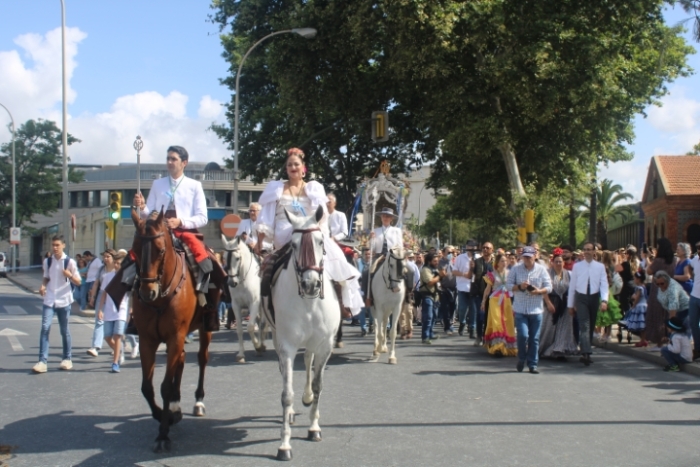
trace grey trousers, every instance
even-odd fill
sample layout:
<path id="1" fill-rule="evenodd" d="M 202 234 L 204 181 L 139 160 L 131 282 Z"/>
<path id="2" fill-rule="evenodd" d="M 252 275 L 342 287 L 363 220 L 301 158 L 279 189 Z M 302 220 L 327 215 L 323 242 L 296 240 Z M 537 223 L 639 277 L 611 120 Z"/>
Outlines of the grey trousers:
<path id="1" fill-rule="evenodd" d="M 600 293 L 592 294 L 583 294 L 575 292 L 575 304 L 576 316 L 578 320 L 580 334 L 579 338 L 580 350 L 582 354 L 591 354 L 591 343 L 596 320 L 600 303 Z"/>

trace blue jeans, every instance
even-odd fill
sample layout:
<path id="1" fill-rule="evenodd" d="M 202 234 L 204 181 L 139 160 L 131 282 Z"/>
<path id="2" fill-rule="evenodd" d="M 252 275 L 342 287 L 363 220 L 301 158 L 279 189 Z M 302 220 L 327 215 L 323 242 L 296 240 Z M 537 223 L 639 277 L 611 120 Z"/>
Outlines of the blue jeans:
<path id="1" fill-rule="evenodd" d="M 422 323 L 421 336 L 422 340 L 430 339 L 434 338 L 433 327 L 435 321 L 437 317 L 437 308 L 436 303 L 432 297 L 427 296 L 423 298 L 421 311 L 422 319 Z"/>
<path id="2" fill-rule="evenodd" d="M 86 309 L 88 300 L 87 301 L 88 295 L 89 293 L 92 288 L 94 281 L 92 282 L 85 282 L 81 287 L 81 293 L 82 291 L 80 305 L 82 310 Z"/>
<path id="3" fill-rule="evenodd" d="M 688 317 L 689 323 L 689 328 L 693 338 L 694 348 L 696 351 L 700 351 L 700 298 L 697 298 L 691 295 L 689 303 L 689 313 Z"/>
<path id="4" fill-rule="evenodd" d="M 226 310 L 232 306 L 230 305 L 232 304 L 221 301 L 219 303 L 218 313 L 220 322 L 222 319 L 223 321 L 226 316 Z"/>
<path id="5" fill-rule="evenodd" d="M 371 323 L 373 319 L 371 313 L 371 308 L 369 307 L 362 307 L 360 312 L 357 318 L 359 321 L 361 329 L 365 331 L 368 331 L 367 320 L 367 316 L 369 319 L 370 323 Z"/>
<path id="6" fill-rule="evenodd" d="M 691 363 L 686 360 L 679 354 L 674 353 L 669 350 L 667 346 L 663 346 L 661 349 L 661 355 L 665 358 L 669 365 L 673 366 L 681 364 Z"/>
<path id="7" fill-rule="evenodd" d="M 98 314 L 99 302 L 101 298 L 102 291 L 98 291 L 97 296 L 95 303 L 95 324 L 93 334 L 92 344 L 91 347 L 97 349 L 102 349 L 103 342 L 104 338 L 104 330 L 103 328 L 104 324 L 103 320 L 98 319 Z"/>
<path id="8" fill-rule="evenodd" d="M 71 360 L 71 348 L 72 346 L 71 337 L 68 325 L 71 307 L 69 306 L 63 308 L 51 307 L 43 304 L 42 315 L 42 326 L 40 336 L 40 342 L 39 361 L 46 363 L 48 359 L 49 345 L 49 338 L 50 330 L 54 314 L 58 317 L 63 347 L 63 360 Z"/>
<path id="9" fill-rule="evenodd" d="M 472 297 L 469 292 L 465 292 L 459 291 L 457 304 L 458 308 L 458 315 L 460 324 L 468 325 L 467 326 L 471 333 L 475 328 L 478 310 L 478 297 Z"/>
<path id="10" fill-rule="evenodd" d="M 443 322 L 445 332 L 454 331 L 452 323 L 454 318 L 454 314 L 456 305 L 456 295 L 452 295 L 452 293 L 448 291 L 442 291 L 439 308 L 439 315 Z"/>
<path id="11" fill-rule="evenodd" d="M 537 368 L 538 362 L 539 339 L 540 329 L 542 321 L 542 314 L 527 314 L 515 313 L 515 325 L 517 332 L 518 359 L 522 362 L 527 361 L 528 368 Z"/>

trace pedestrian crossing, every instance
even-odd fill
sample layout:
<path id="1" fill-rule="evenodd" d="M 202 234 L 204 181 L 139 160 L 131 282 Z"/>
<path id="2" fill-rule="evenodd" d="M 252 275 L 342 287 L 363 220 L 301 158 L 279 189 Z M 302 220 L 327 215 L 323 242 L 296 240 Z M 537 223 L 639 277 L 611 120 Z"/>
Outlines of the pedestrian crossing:
<path id="1" fill-rule="evenodd" d="M 6 314 L 11 315 L 27 315 L 28 313 L 22 306 L 14 305 L 3 305 L 2 307 L 5 311 Z"/>

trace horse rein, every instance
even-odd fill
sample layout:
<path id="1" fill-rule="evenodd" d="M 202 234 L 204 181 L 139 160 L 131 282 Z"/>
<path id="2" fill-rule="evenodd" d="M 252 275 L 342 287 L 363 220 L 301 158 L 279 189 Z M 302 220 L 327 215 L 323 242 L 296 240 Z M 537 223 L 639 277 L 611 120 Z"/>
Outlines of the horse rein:
<path id="1" fill-rule="evenodd" d="M 152 241 L 165 235 L 165 232 L 160 232 L 154 235 L 139 235 L 137 231 L 134 236 L 147 241 L 142 247 L 142 253 L 140 274 L 137 280 L 146 283 L 156 283 L 161 291 L 158 298 L 164 298 L 169 297 L 175 277 L 174 273 L 165 289 L 161 283 L 164 270 L 164 256 L 166 251 L 165 247 L 158 252 L 161 259 L 157 275 L 156 277 L 142 277 L 147 271 L 144 269 L 150 264 L 151 258 L 151 249 Z M 180 280 L 174 292 L 176 293 L 182 286 L 186 278 L 186 268 L 184 260 L 176 253 L 176 259 L 178 263 L 181 263 L 182 269 Z M 148 302 L 141 297 L 139 288 L 139 298 L 148 306 Z"/>
<path id="2" fill-rule="evenodd" d="M 243 265 L 240 261 L 235 275 L 230 273 L 230 266 L 233 254 L 235 250 L 226 248 L 227 255 L 226 260 L 227 269 L 226 270 L 228 278 L 239 277 L 241 283 L 244 282 L 249 273 L 252 266 L 254 260 L 255 255 L 251 250 L 250 257 L 250 263 L 247 270 L 244 274 L 240 273 Z M 231 286 L 235 288 L 238 284 Z"/>
<path id="3" fill-rule="evenodd" d="M 315 254 L 313 248 L 313 240 L 308 237 L 314 232 L 322 230 L 318 227 L 306 229 L 294 229 L 292 234 L 301 233 L 302 237 L 300 244 L 299 253 L 302 257 L 302 263 L 300 266 L 298 256 L 293 254 L 298 287 L 299 296 L 303 298 L 315 298 L 317 297 L 324 298 L 324 283 L 323 279 L 324 267 L 324 263 L 323 256 L 318 267 L 315 263 Z M 321 287 L 318 295 L 311 297 L 307 297 L 304 293 L 301 286 L 301 276 L 307 271 L 314 271 L 320 274 Z M 307 248 L 312 248 L 311 252 L 314 254 L 312 265 L 308 254 Z M 322 255 L 325 256 L 325 246 L 324 246 Z"/>
<path id="4" fill-rule="evenodd" d="M 393 279 L 391 272 L 391 266 L 390 264 L 392 259 L 396 261 L 396 265 L 397 273 L 398 275 L 398 269 L 401 264 L 402 259 L 395 257 L 389 250 L 387 259 L 388 279 L 388 284 L 387 281 L 387 276 L 382 275 L 384 282 L 388 290 L 393 290 L 391 291 L 397 292 L 396 288 L 392 285 L 403 282 L 403 276 L 398 279 Z"/>

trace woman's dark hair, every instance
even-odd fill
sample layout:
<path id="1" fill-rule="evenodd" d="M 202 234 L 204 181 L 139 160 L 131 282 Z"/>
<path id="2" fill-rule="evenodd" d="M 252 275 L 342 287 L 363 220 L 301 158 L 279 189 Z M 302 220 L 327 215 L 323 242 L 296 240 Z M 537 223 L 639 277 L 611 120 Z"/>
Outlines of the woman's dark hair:
<path id="1" fill-rule="evenodd" d="M 424 264 L 430 264 L 435 257 L 435 255 L 431 253 L 429 253 L 425 255 L 424 260 Z"/>
<path id="2" fill-rule="evenodd" d="M 663 258 L 666 264 L 672 264 L 674 257 L 674 252 L 670 240 L 664 237 L 660 237 L 657 242 L 657 251 L 656 258 Z"/>
<path id="3" fill-rule="evenodd" d="M 179 146 L 171 146 L 167 149 L 166 153 L 168 153 L 172 152 L 177 153 L 182 161 L 188 161 L 189 157 L 187 150 L 183 147 Z"/>
<path id="4" fill-rule="evenodd" d="M 638 270 L 634 275 L 634 276 L 642 281 L 645 281 L 646 279 L 646 273 L 642 270 Z"/>

